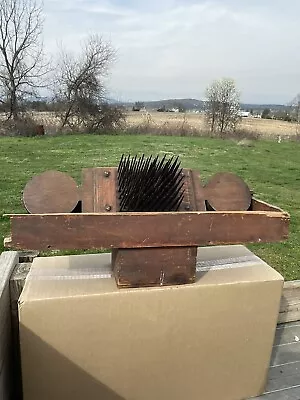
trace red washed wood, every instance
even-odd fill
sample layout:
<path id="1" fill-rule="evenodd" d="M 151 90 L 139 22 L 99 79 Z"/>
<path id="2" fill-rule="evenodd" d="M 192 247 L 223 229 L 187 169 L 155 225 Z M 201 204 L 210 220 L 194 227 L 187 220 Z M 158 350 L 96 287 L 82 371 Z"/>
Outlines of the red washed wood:
<path id="1" fill-rule="evenodd" d="M 23 201 L 26 208 L 30 213 L 68 213 L 73 211 L 79 200 L 79 192 L 75 180 L 70 176 L 64 173 L 57 171 L 47 171 L 43 173 L 35 176 L 26 184 L 23 193 Z"/>
<path id="2" fill-rule="evenodd" d="M 222 173 L 222 172 L 214 175 L 209 181 L 204 188 L 204 195 L 209 204 L 213 210 L 222 211 L 237 211 L 248 210 L 251 204 L 251 193 L 247 185 L 241 178 L 234 174 L 226 172 Z"/>
<path id="3" fill-rule="evenodd" d="M 82 176 L 82 184 L 81 188 L 82 198 L 82 213 L 95 212 L 114 212 L 118 211 L 117 206 L 117 195 L 116 191 L 117 169 L 113 167 L 108 167 L 106 168 L 97 168 L 83 169 Z"/>
<path id="4" fill-rule="evenodd" d="M 288 239 L 289 215 L 283 212 L 265 211 L 235 212 L 189 212 L 159 213 L 119 213 L 85 214 L 11 215 L 11 229 L 12 237 L 10 242 L 6 242 L 6 246 L 30 250 L 55 249 L 84 249 L 161 247 L 227 244 L 254 242 L 272 242 Z"/>
<path id="5" fill-rule="evenodd" d="M 123 249 L 118 249 L 113 251 L 112 261 L 113 269 L 118 287 L 126 287 L 159 286 L 191 283 L 195 281 L 196 271 L 196 265 L 197 247 L 175 247 L 165 248 Z"/>

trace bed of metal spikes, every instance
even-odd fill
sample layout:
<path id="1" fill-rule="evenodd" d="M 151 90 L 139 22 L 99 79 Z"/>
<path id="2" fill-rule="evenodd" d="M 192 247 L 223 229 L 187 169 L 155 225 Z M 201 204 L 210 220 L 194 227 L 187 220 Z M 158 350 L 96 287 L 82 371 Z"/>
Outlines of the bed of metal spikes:
<path id="1" fill-rule="evenodd" d="M 120 212 L 155 212 L 178 211 L 184 197 L 184 176 L 182 168 L 180 168 L 180 162 L 178 157 L 173 157 L 167 160 L 165 155 L 160 161 L 159 156 L 141 157 L 122 156 L 118 168 L 118 186 L 119 206 Z"/>

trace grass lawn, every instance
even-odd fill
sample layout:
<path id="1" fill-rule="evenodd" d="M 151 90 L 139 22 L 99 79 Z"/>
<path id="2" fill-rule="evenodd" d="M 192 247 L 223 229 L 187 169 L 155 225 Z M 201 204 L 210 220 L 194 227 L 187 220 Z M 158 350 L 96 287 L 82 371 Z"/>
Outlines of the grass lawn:
<path id="1" fill-rule="evenodd" d="M 3 251 L 3 237 L 9 235 L 9 221 L 1 215 L 5 213 L 25 212 L 21 200 L 22 190 L 29 179 L 35 174 L 51 169 L 56 169 L 70 174 L 80 183 L 81 168 L 85 167 L 102 166 L 115 166 L 123 153 L 138 154 L 179 154 L 183 167 L 197 169 L 201 171 L 204 180 L 216 172 L 225 171 L 235 172 L 243 178 L 254 192 L 256 197 L 280 207 L 291 214 L 290 237 L 287 242 L 270 244 L 248 245 L 255 253 L 284 275 L 287 280 L 300 279 L 300 172 L 299 164 L 300 143 L 290 142 L 259 141 L 255 142 L 253 147 L 239 146 L 233 141 L 207 138 L 167 137 L 143 136 L 108 136 L 79 135 L 75 136 L 40 137 L 36 138 L 0 138 L 0 167 L 2 171 L 0 181 L 0 235 L 1 239 L 0 251 Z"/>

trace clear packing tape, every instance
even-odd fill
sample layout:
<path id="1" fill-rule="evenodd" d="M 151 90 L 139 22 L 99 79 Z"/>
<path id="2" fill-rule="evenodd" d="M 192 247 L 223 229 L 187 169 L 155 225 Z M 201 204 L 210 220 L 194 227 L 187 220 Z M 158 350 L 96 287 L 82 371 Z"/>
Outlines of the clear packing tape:
<path id="1" fill-rule="evenodd" d="M 84 257 L 84 255 L 76 256 L 62 256 L 56 258 L 61 258 L 61 263 L 45 265 L 41 268 L 31 268 L 26 280 L 79 280 L 102 279 L 110 279 L 113 275 L 111 268 L 110 253 L 106 254 L 102 254 L 94 255 L 95 259 L 87 266 L 83 266 L 83 262 L 76 263 L 76 257 Z M 198 260 L 196 266 L 196 273 L 206 272 L 212 270 L 224 270 L 228 269 L 252 267 L 257 266 L 261 266 L 262 260 L 258 257 L 249 251 L 249 255 L 233 257 L 225 257 L 220 259 L 206 260 Z M 102 257 L 101 266 L 97 262 L 97 257 Z M 103 262 L 103 258 L 105 258 L 105 262 Z"/>

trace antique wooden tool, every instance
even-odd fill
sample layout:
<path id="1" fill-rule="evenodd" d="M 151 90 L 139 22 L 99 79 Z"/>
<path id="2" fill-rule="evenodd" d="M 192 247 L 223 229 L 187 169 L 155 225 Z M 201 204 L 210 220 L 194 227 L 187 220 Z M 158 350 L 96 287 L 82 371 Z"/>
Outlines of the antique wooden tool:
<path id="1" fill-rule="evenodd" d="M 233 174 L 225 172 L 214 175 L 205 186 L 201 185 L 199 172 L 188 169 L 181 169 L 178 158 L 143 157 L 122 157 L 118 167 L 96 168 L 82 169 L 82 184 L 79 189 L 71 177 L 56 171 L 48 171 L 33 178 L 24 188 L 23 199 L 26 208 L 31 214 L 10 215 L 11 223 L 11 238 L 5 240 L 5 246 L 30 250 L 79 249 L 112 249 L 112 268 L 119 287 L 157 286 L 190 283 L 195 282 L 197 246 L 205 245 L 230 244 L 252 242 L 272 242 L 286 239 L 288 235 L 289 215 L 278 208 L 253 198 L 248 187 L 242 179 Z"/>

